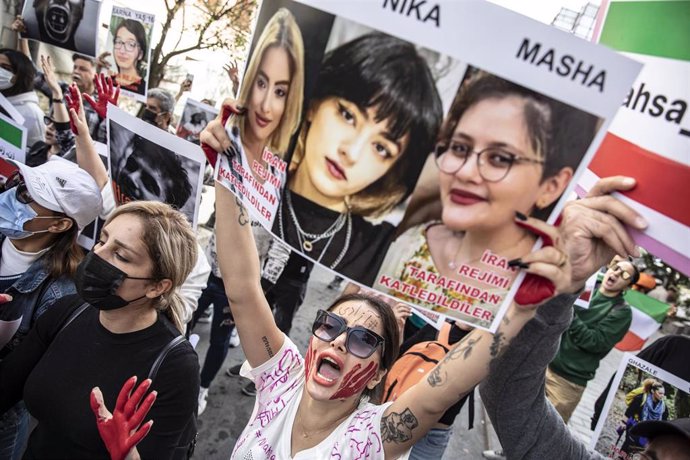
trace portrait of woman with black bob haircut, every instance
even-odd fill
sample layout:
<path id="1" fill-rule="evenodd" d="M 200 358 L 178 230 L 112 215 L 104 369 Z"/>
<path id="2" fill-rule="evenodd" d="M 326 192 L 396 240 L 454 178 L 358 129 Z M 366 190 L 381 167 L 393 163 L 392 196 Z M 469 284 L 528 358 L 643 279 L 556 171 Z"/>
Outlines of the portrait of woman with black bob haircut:
<path id="1" fill-rule="evenodd" d="M 354 280 L 370 285 L 394 232 L 395 226 L 381 219 L 409 196 L 413 189 L 425 160 L 431 151 L 442 119 L 442 105 L 431 73 L 426 62 L 411 43 L 380 33 L 369 33 L 333 49 L 325 56 L 312 97 L 307 107 L 289 166 L 289 179 L 273 229 L 277 235 L 306 255 Z"/>
<path id="2" fill-rule="evenodd" d="M 117 71 L 112 75 L 122 89 L 134 92 L 138 94 L 145 94 L 146 86 L 146 61 L 148 56 L 146 30 L 141 22 L 131 19 L 123 19 L 114 30 L 113 39 L 113 52 Z"/>

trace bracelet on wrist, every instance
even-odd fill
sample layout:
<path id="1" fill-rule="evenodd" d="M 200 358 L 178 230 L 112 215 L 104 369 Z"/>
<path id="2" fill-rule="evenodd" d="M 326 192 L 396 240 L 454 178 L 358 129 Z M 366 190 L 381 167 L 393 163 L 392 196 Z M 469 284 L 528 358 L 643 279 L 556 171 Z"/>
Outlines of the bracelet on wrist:
<path id="1" fill-rule="evenodd" d="M 51 98 L 53 104 L 54 103 L 63 103 L 64 101 L 64 99 L 62 98 Z"/>

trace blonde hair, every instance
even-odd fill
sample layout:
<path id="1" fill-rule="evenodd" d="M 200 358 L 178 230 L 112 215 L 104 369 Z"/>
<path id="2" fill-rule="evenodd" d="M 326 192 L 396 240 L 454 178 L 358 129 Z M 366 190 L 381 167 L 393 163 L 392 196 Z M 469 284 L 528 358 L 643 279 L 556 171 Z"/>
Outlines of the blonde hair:
<path id="1" fill-rule="evenodd" d="M 132 214 L 138 217 L 142 222 L 143 233 L 141 237 L 153 265 L 153 270 L 151 277 L 155 280 L 170 279 L 173 287 L 160 296 L 156 308 L 165 313 L 179 331 L 184 333 L 184 324 L 182 320 L 184 313 L 184 303 L 179 293 L 179 289 L 186 279 L 196 263 L 197 257 L 197 245 L 195 235 L 187 219 L 184 215 L 167 204 L 150 201 L 135 201 L 120 206 L 110 215 L 105 224 L 107 225 L 119 216 L 126 214 Z"/>
<path id="2" fill-rule="evenodd" d="M 268 140 L 268 147 L 275 154 L 282 156 L 287 151 L 291 137 L 298 129 L 302 107 L 304 88 L 304 47 L 301 33 L 293 15 L 285 8 L 280 8 L 272 17 L 265 26 L 258 40 L 248 64 L 243 84 L 240 90 L 239 99 L 243 105 L 249 101 L 264 53 L 270 48 L 275 47 L 284 49 L 289 57 L 291 79 L 287 97 L 286 106 L 279 124 Z M 244 133 L 245 118 L 241 116 L 237 122 L 242 137 Z"/>

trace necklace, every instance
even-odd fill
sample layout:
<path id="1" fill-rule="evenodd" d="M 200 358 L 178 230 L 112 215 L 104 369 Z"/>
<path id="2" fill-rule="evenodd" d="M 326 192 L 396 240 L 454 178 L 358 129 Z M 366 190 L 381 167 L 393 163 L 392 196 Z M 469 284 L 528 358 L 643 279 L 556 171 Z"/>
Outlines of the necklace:
<path id="1" fill-rule="evenodd" d="M 447 264 L 448 268 L 454 271 L 458 268 L 457 262 L 456 261 L 459 254 L 461 247 L 462 249 L 462 245 L 460 242 L 454 256 Z M 449 239 L 449 241 L 451 241 L 455 240 L 456 234 L 456 232 L 453 233 L 453 238 Z"/>
<path id="2" fill-rule="evenodd" d="M 325 431 L 331 429 L 335 426 L 339 425 L 342 421 L 351 415 L 350 413 L 346 413 L 343 417 L 341 417 L 325 427 L 317 430 L 312 431 L 311 433 L 307 433 L 303 424 L 302 419 L 296 416 L 296 418 L 299 422 L 300 427 L 301 435 L 303 439 L 307 439 L 317 434 L 323 433 Z"/>
<path id="3" fill-rule="evenodd" d="M 298 244 L 305 252 L 310 253 L 314 247 L 314 243 L 327 238 L 328 239 L 317 261 L 320 263 L 336 234 L 345 226 L 347 226 L 346 231 L 345 241 L 339 254 L 329 268 L 334 269 L 341 262 L 348 250 L 350 245 L 352 230 L 352 221 L 350 211 L 340 214 L 336 219 L 323 233 L 317 234 L 304 231 L 300 225 L 293 205 L 290 190 L 286 188 L 285 195 L 290 217 L 297 234 Z M 279 206 L 278 211 L 279 228 L 281 239 L 285 240 L 285 234 L 283 224 L 282 206 Z"/>

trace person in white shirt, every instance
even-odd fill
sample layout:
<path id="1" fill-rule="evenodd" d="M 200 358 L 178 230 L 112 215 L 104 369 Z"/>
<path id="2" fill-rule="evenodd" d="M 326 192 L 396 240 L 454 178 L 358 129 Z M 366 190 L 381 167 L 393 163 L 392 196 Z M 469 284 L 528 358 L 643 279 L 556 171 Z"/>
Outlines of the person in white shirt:
<path id="1" fill-rule="evenodd" d="M 341 297 L 325 310 L 320 310 L 312 328 L 313 336 L 304 358 L 292 341 L 278 329 L 260 283 L 260 269 L 247 212 L 225 187 L 216 184 L 216 233 L 218 261 L 229 301 L 247 360 L 240 373 L 254 380 L 257 391 L 256 403 L 248 424 L 235 445 L 232 458 L 340 458 L 397 458 L 404 455 L 435 423 L 446 410 L 461 398 L 488 373 L 488 363 L 533 315 L 533 308 L 512 307 L 494 337 L 486 331 L 475 330 L 456 346 L 429 376 L 392 403 L 377 405 L 369 403 L 367 396 L 375 397 L 377 388 L 398 353 L 399 333 L 395 317 L 388 304 L 376 297 L 358 294 Z M 556 294 L 569 287 L 570 266 L 562 248 L 563 242 L 559 237 L 555 247 L 545 248 L 524 256 L 523 261 L 532 265 L 526 271 L 546 277 L 554 284 Z M 557 229 L 530 218 L 528 224 L 555 239 Z M 202 133 L 202 141 L 209 138 Z"/>

